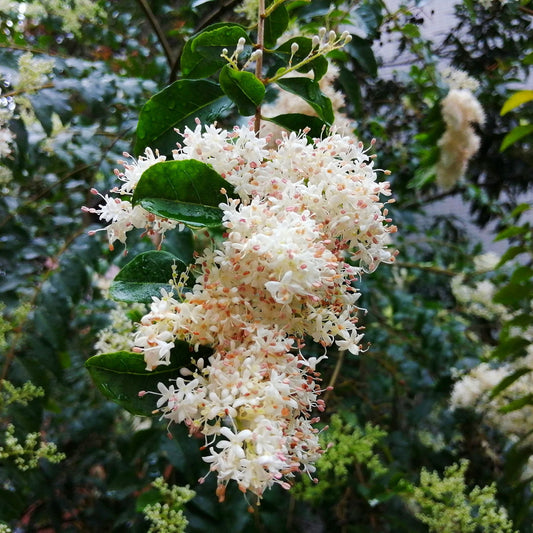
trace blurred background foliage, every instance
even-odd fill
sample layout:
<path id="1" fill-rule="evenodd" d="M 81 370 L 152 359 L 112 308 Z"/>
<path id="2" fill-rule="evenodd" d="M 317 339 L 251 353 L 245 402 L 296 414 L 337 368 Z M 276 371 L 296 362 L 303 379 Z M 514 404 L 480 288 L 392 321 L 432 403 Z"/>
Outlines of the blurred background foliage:
<path id="1" fill-rule="evenodd" d="M 134 417 L 104 399 L 94 387 L 82 363 L 93 354 L 98 332 L 107 325 L 114 305 L 105 292 L 115 267 L 125 264 L 123 250 L 110 251 L 101 238 L 86 235 L 99 224 L 80 208 L 95 201 L 88 190 L 112 188 L 116 161 L 133 148 L 136 123 L 144 101 L 180 76 L 179 59 L 189 36 L 218 21 L 248 23 L 238 1 L 53 1 L 47 2 L 0 2 L 0 110 L 10 109 L 11 153 L 0 159 L 0 299 L 0 446 L 7 450 L 8 424 L 13 424 L 19 442 L 32 432 L 55 444 L 64 457 L 58 464 L 40 458 L 37 467 L 22 472 L 8 452 L 0 456 L 0 521 L 19 532 L 78 531 L 147 531 L 149 526 L 142 513 L 153 481 L 162 475 L 169 484 L 189 485 L 197 494 L 185 507 L 190 531 L 295 531 L 390 532 L 445 531 L 429 517 L 427 498 L 458 508 L 445 489 L 442 495 L 424 485 L 420 472 L 434 471 L 451 479 L 461 478 L 452 491 L 467 490 L 461 508 L 471 519 L 448 531 L 506 531 L 482 526 L 483 505 L 472 495 L 474 486 L 496 486 L 489 505 L 504 507 L 518 532 L 533 532 L 531 420 L 519 436 L 487 423 L 480 409 L 449 407 L 454 384 L 482 362 L 510 366 L 528 354 L 532 343 L 533 246 L 530 220 L 532 160 L 531 135 L 522 137 L 502 151 L 502 139 L 515 127 L 533 122 L 533 107 L 527 104 L 500 114 L 507 98 L 531 82 L 533 9 L 529 1 L 462 2 L 456 4 L 452 27 L 432 40 L 423 29 L 434 13 L 422 2 L 389 3 L 382 0 L 286 2 L 290 17 L 304 33 L 322 26 L 355 34 L 351 44 L 330 58 L 340 69 L 337 86 L 346 96 L 346 114 L 354 120 L 355 134 L 367 144 L 376 136 L 379 167 L 388 169 L 396 202 L 392 209 L 400 254 L 394 267 L 382 267 L 361 286 L 368 351 L 361 357 L 332 353 L 323 368 L 324 383 L 334 383 L 323 420 L 332 426 L 323 439 L 336 445 L 319 464 L 317 487 L 303 480 L 288 494 L 277 487 L 266 495 L 257 513 L 247 513 L 248 503 L 237 490 L 230 491 L 224 504 L 215 502 L 213 478 L 198 486 L 206 470 L 196 443 L 181 427 L 172 428 L 172 441 L 159 420 Z M 439 72 L 446 65 L 464 71 L 481 83 L 476 93 L 485 111 L 486 122 L 477 129 L 482 143 L 465 176 L 448 190 L 440 189 L 435 178 L 439 139 L 445 129 L 439 105 L 448 91 Z M 482 280 L 490 280 L 499 313 L 480 314 L 451 290 L 456 277 L 475 294 Z M 35 60 L 54 59 L 53 69 L 32 89 L 17 88 L 19 61 L 29 51 Z M 474 260 L 497 235 L 505 247 L 501 260 L 487 270 L 477 269 Z M 435 215 L 434 204 L 449 197 L 472 214 L 475 224 L 473 231 L 461 216 Z M 509 414 L 533 405 L 532 388 L 520 395 L 503 398 Z M 154 247 L 146 238 L 128 243 L 131 254 Z M 26 399 L 19 388 L 29 381 L 40 390 Z M 503 396 L 520 376 L 513 377 L 496 392 Z M 458 471 L 444 469 L 465 459 Z"/>

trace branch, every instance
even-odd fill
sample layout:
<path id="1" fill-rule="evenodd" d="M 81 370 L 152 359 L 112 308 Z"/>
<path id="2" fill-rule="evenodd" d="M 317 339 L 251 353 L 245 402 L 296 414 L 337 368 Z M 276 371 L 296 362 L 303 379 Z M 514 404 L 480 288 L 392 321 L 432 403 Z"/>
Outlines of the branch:
<path id="1" fill-rule="evenodd" d="M 259 0 L 258 15 L 257 44 L 257 49 L 261 51 L 261 55 L 259 55 L 256 61 L 256 66 L 255 75 L 260 81 L 262 78 L 263 58 L 262 53 L 264 50 L 264 38 L 265 10 L 265 0 Z M 254 131 L 256 134 L 259 132 L 261 123 L 261 104 L 256 109 L 254 121 Z"/>
<path id="2" fill-rule="evenodd" d="M 139 5 L 144 12 L 153 29 L 154 30 L 159 41 L 163 48 L 169 67 L 173 69 L 174 62 L 172 58 L 172 50 L 161 27 L 158 22 L 153 13 L 147 1 L 148 0 L 138 0 Z"/>

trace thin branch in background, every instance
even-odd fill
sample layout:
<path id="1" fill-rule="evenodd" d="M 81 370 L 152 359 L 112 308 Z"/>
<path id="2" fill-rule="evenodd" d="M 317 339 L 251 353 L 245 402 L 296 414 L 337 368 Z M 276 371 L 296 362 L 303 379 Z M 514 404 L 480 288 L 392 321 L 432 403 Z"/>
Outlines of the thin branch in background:
<path id="1" fill-rule="evenodd" d="M 264 36 L 265 14 L 265 0 L 259 0 L 258 15 L 257 44 L 257 49 L 263 52 L 264 48 Z M 261 123 L 261 104 L 256 109 L 254 121 L 254 130 L 256 134 L 259 132 Z M 262 70 L 263 66 L 262 59 L 262 53 L 257 58 L 255 75 L 260 81 L 262 78 Z"/>
<path id="2" fill-rule="evenodd" d="M 339 351 L 337 360 L 335 368 L 332 376 L 328 385 L 328 389 L 324 395 L 324 402 L 327 403 L 330 393 L 336 382 L 341 371 L 344 360 L 345 354 L 345 350 L 341 350 L 343 351 Z"/>
<path id="3" fill-rule="evenodd" d="M 173 69 L 174 61 L 172 55 L 172 50 L 161 27 L 156 18 L 147 1 L 145 0 L 138 0 L 139 5 L 145 14 L 157 37 L 162 47 L 166 57 L 169 68 Z"/>

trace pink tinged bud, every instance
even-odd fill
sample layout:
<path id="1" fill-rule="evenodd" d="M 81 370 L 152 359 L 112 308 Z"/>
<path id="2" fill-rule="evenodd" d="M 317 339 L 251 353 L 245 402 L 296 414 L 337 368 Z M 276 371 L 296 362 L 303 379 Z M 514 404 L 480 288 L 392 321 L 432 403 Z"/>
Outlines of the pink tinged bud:
<path id="1" fill-rule="evenodd" d="M 139 391 L 138 395 L 140 398 L 144 397 L 147 393 L 147 391 Z"/>
<path id="2" fill-rule="evenodd" d="M 96 231 L 95 230 L 91 230 L 86 233 L 90 236 L 94 236 L 96 233 Z"/>
<path id="3" fill-rule="evenodd" d="M 95 188 L 91 188 L 90 191 L 91 194 L 98 195 L 99 193 L 97 189 Z"/>

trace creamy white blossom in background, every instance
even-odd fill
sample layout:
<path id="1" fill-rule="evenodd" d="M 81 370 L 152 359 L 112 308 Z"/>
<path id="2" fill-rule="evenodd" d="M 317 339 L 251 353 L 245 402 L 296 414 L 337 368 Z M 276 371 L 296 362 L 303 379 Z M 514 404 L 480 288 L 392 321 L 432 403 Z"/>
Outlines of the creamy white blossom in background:
<path id="1" fill-rule="evenodd" d="M 528 343 L 525 356 L 499 366 L 482 363 L 461 377 L 455 384 L 451 395 L 450 402 L 452 408 L 471 408 L 482 414 L 484 422 L 496 429 L 512 441 L 521 440 L 521 445 L 529 445 L 533 443 L 533 406 L 526 404 L 520 408 L 507 413 L 502 413 L 501 409 L 513 401 L 533 394 L 533 327 L 523 328 L 515 326 L 507 333 L 513 337 L 520 337 Z M 464 274 L 452 278 L 451 286 L 454 296 L 468 314 L 487 320 L 495 327 L 512 319 L 514 314 L 504 305 L 493 301 L 498 287 L 489 279 L 467 283 Z M 490 273 L 498 264 L 500 259 L 494 252 L 474 257 L 474 265 L 478 273 Z M 520 369 L 528 370 L 509 386 L 491 399 L 491 393 L 497 385 Z M 527 479 L 532 473 L 527 467 L 522 474 L 523 479 Z M 493 348 L 486 346 L 487 357 Z M 528 463 L 533 465 L 533 455 Z M 533 299 L 530 306 L 533 312 Z"/>
<path id="2" fill-rule="evenodd" d="M 469 283 L 466 280 L 466 275 L 463 273 L 453 277 L 450 284 L 452 292 L 458 303 L 462 305 L 466 312 L 471 315 L 489 320 L 497 320 L 502 321 L 510 318 L 508 310 L 506 306 L 494 302 L 494 296 L 498 289 L 490 279 L 486 279 Z M 493 252 L 483 253 L 472 258 L 476 274 L 486 274 L 492 272 L 498 264 L 501 258 L 499 255 Z"/>
<path id="3" fill-rule="evenodd" d="M 484 422 L 499 431 L 512 441 L 520 440 L 520 446 L 526 446 L 533 445 L 533 406 L 527 404 L 518 409 L 503 414 L 500 410 L 514 400 L 527 397 L 533 393 L 533 343 L 527 348 L 527 355 L 512 362 L 498 367 L 491 367 L 488 363 L 483 363 L 473 369 L 458 381 L 454 386 L 450 401 L 452 409 L 461 408 L 472 408 L 483 415 Z M 491 391 L 505 378 L 511 375 L 520 369 L 525 369 L 529 371 L 521 376 L 508 387 L 493 398 L 489 398 Z M 531 474 L 531 465 L 533 465 L 533 454 L 522 475 L 522 479 L 527 479 Z"/>
<path id="4" fill-rule="evenodd" d="M 190 364 L 180 377 L 158 385 L 157 407 L 165 420 L 186 424 L 192 434 L 205 436 L 209 471 L 218 476 L 218 496 L 222 501 L 227 483 L 233 479 L 244 492 L 248 490 L 259 496 L 275 483 L 286 489 L 297 471 L 313 476 L 313 464 L 322 453 L 311 412 L 324 409 L 324 402 L 319 398 L 322 388 L 317 367 L 331 344 L 357 355 L 361 350 L 362 334 L 358 327 L 357 282 L 364 273 L 373 271 L 381 263 L 393 263 L 395 252 L 389 249 L 389 234 L 393 231 L 383 197 L 391 196 L 388 183 L 378 181 L 373 159 L 355 138 L 334 133 L 309 145 L 304 134 L 284 133 L 275 148 L 267 149 L 267 140 L 256 136 L 250 128 L 236 128 L 231 132 L 198 123 L 194 130 L 186 129 L 173 155 L 175 160 L 196 159 L 208 164 L 232 185 L 240 198 L 230 198 L 222 205 L 225 234 L 219 245 L 207 247 L 198 257 L 190 273 L 196 278 L 192 288 L 185 288 L 185 279 L 171 281 L 175 289 L 154 299 L 149 311 L 142 319 L 135 338 L 136 349 L 143 352 L 148 370 L 169 363 L 177 341 L 186 341 L 193 348 Z M 137 224 L 136 214 L 123 207 L 122 200 L 104 195 L 104 204 L 90 210 L 111 223 L 107 230 L 110 241 L 125 239 L 126 230 Z M 147 156 L 129 165 L 118 176 L 123 183 L 115 192 L 125 195 L 132 193 L 142 171 L 162 159 L 147 151 Z M 325 349 L 322 356 L 306 358 L 302 352 L 304 337 L 310 337 Z M 203 354 L 207 346 L 212 355 Z"/>
<path id="5" fill-rule="evenodd" d="M 509 3 L 510 0 L 478 0 L 479 2 L 483 7 L 488 9 L 494 5 L 502 5 L 502 6 L 508 3 Z"/>
<path id="6" fill-rule="evenodd" d="M 493 301 L 495 295 L 497 291 L 497 287 L 489 280 L 478 281 L 470 285 L 465 284 L 465 274 L 460 274 L 451 279 L 451 288 L 454 296 L 458 302 L 462 304 L 467 313 L 488 320 L 498 320 L 510 318 L 507 308 L 503 305 Z"/>
<path id="7" fill-rule="evenodd" d="M 441 103 L 442 115 L 447 128 L 438 143 L 440 150 L 440 157 L 436 167 L 437 183 L 441 188 L 446 190 L 452 188 L 464 175 L 469 161 L 478 150 L 480 145 L 480 137 L 474 132 L 473 124 L 483 125 L 485 118 L 482 107 L 471 91 L 464 89 L 451 89 Z"/>
<path id="8" fill-rule="evenodd" d="M 443 81 L 450 89 L 463 90 L 474 92 L 478 89 L 480 85 L 478 81 L 470 76 L 465 72 L 459 69 L 456 69 L 452 67 L 445 67 L 440 72 Z"/>

